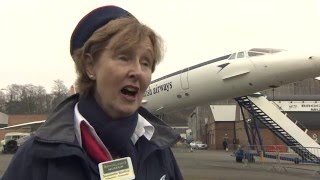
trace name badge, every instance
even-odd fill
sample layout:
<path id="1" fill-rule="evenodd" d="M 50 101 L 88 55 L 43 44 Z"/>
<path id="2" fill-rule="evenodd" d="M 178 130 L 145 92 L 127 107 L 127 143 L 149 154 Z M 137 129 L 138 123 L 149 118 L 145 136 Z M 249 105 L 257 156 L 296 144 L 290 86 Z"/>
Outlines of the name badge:
<path id="1" fill-rule="evenodd" d="M 98 168 L 99 166 L 100 179 L 103 180 L 116 180 L 114 179 L 121 180 L 131 180 L 135 178 L 135 176 L 131 159 L 130 157 L 126 157 L 124 158 L 118 159 L 106 162 L 99 163 Z"/>

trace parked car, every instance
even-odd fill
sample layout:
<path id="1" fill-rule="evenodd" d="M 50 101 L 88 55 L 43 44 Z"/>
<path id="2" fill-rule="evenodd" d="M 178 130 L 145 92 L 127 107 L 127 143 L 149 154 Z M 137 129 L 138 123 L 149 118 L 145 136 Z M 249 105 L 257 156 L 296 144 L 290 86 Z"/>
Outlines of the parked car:
<path id="1" fill-rule="evenodd" d="M 5 135 L 4 140 L 1 141 L 1 145 L 2 147 L 1 149 L 3 153 L 15 153 L 20 145 L 25 141 L 18 141 L 19 139 L 30 135 L 30 133 L 29 133 L 11 132 L 6 134 Z"/>
<path id="2" fill-rule="evenodd" d="M 194 149 L 207 149 L 207 144 L 203 143 L 201 142 L 203 141 L 194 141 L 190 143 L 190 147 Z"/>
<path id="3" fill-rule="evenodd" d="M 27 140 L 28 140 L 31 135 L 32 134 L 28 134 L 24 136 L 23 136 L 15 141 L 17 141 L 17 144 L 18 148 Z"/>
<path id="4" fill-rule="evenodd" d="M 194 141 L 192 138 L 188 138 L 185 140 L 187 144 L 189 144 Z"/>

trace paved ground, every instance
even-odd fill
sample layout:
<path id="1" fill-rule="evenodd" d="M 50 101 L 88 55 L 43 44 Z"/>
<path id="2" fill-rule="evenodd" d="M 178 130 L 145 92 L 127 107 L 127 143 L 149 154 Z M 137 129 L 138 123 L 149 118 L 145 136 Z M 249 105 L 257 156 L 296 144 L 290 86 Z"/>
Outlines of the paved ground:
<path id="1" fill-rule="evenodd" d="M 184 176 L 185 180 L 210 180 L 214 179 L 223 180 L 238 180 L 243 179 L 250 180 L 263 179 L 274 180 L 278 179 L 283 180 L 290 180 L 313 179 L 320 179 L 320 174 L 316 171 L 320 172 L 320 166 L 301 164 L 297 165 L 292 162 L 282 162 L 280 163 L 273 159 L 262 159 L 256 158 L 256 163 L 235 163 L 235 157 L 231 156 L 233 152 L 202 150 L 190 152 L 188 149 L 180 149 L 176 148 L 178 149 L 173 149 L 179 165 Z"/>
<path id="2" fill-rule="evenodd" d="M 12 155 L 10 154 L 2 154 L 0 151 L 0 177 L 2 176 L 10 161 L 12 157 Z"/>
<path id="3" fill-rule="evenodd" d="M 307 180 L 316 179 L 320 179 L 320 174 L 316 171 L 320 172 L 320 166 L 310 165 L 296 165 L 291 162 L 282 162 L 280 163 L 275 160 L 266 159 L 262 160 L 256 157 L 256 163 L 236 163 L 235 159 L 232 155 L 232 152 L 201 150 L 190 152 L 189 149 L 181 148 L 175 148 L 173 150 L 185 180 L 240 180 L 244 179 L 249 180 L 263 179 L 282 180 L 299 180 L 303 179 Z M 3 174 L 8 164 L 12 157 L 12 155 L 4 154 L 0 154 L 0 176 Z"/>

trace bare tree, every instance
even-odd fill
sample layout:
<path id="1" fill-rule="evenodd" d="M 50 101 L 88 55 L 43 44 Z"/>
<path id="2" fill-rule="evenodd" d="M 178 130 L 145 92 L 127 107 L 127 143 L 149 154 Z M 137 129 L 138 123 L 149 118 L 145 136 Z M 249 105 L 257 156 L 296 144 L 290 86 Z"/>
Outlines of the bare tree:
<path id="1" fill-rule="evenodd" d="M 61 102 L 68 96 L 68 90 L 66 86 L 64 85 L 63 81 L 58 79 L 54 81 L 54 85 L 52 89 L 52 97 L 53 95 L 52 100 L 52 107 L 55 107 Z"/>
<path id="2" fill-rule="evenodd" d="M 0 111 L 9 114 L 46 114 L 50 112 L 61 102 L 68 96 L 68 89 L 64 84 L 62 80 L 55 80 L 54 83 L 51 94 L 48 94 L 43 86 L 35 86 L 31 84 L 20 85 L 16 84 L 9 85 L 6 89 L 6 93 L 0 91 Z"/>
<path id="3" fill-rule="evenodd" d="M 24 114 L 25 110 L 26 112 L 25 105 L 26 104 L 21 103 L 21 102 L 23 91 L 22 85 L 12 84 L 13 85 L 9 85 L 7 89 L 7 95 L 6 112 L 9 114 Z"/>
<path id="4" fill-rule="evenodd" d="M 36 108 L 36 112 L 38 112 L 38 114 L 43 114 L 48 113 L 49 110 L 51 110 L 50 106 L 45 102 L 47 102 L 46 99 L 47 94 L 45 88 L 41 86 L 37 86 L 35 89 L 36 95 L 34 101 L 35 99 L 37 110 Z"/>
<path id="5" fill-rule="evenodd" d="M 6 112 L 6 96 L 4 92 L 3 93 L 1 89 L 0 92 L 0 112 Z"/>

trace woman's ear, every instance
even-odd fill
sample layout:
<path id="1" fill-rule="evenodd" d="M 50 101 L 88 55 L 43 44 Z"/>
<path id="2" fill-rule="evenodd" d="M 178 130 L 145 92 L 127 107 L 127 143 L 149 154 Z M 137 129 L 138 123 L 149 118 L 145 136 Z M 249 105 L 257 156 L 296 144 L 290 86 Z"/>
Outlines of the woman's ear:
<path id="1" fill-rule="evenodd" d="M 94 80 L 96 79 L 95 74 L 94 62 L 93 57 L 89 54 L 85 54 L 85 68 L 87 75 L 90 79 Z"/>

